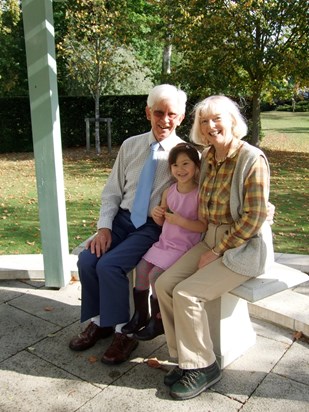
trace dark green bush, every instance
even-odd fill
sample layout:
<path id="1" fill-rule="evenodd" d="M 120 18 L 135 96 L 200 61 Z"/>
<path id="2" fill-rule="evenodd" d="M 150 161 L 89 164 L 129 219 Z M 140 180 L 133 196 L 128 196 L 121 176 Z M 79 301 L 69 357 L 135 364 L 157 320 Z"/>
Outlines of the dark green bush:
<path id="1" fill-rule="evenodd" d="M 112 120 L 111 126 L 112 132 L 112 145 L 119 145 L 127 138 L 131 136 L 146 132 L 151 128 L 149 122 L 146 118 L 145 111 L 147 96 L 105 96 L 100 99 L 100 117 L 110 117 Z M 33 151 L 33 146 L 31 124 L 30 106 L 28 97 L 14 97 L 10 98 L 0 98 L 0 128 L 1 138 L 0 153 L 13 152 L 22 152 Z M 62 143 L 62 148 L 86 146 L 86 130 L 85 117 L 94 118 L 94 100 L 90 97 L 59 97 L 60 116 Z M 184 139 L 188 139 L 192 121 L 192 111 L 196 102 L 189 99 L 187 105 L 187 114 L 177 132 Z M 101 145 L 107 145 L 107 132 L 105 123 L 100 123 Z M 251 118 L 251 104 L 247 102 L 243 110 L 244 114 L 248 120 Z M 91 129 L 91 145 L 94 146 L 94 126 L 92 122 Z"/>
<path id="2" fill-rule="evenodd" d="M 100 105 L 100 117 L 108 117 L 112 118 L 112 144 L 117 145 L 122 143 L 127 137 L 144 132 L 149 130 L 149 123 L 146 118 L 145 113 L 145 109 L 147 96 L 107 96 L 101 98 Z M 28 97 L 19 97 L 17 98 L 0 98 L 0 121 L 1 139 L 0 152 L 19 152 L 32 151 L 33 147 L 31 125 L 30 106 Z M 60 117 L 62 141 L 63 148 L 69 147 L 86 146 L 86 132 L 85 117 L 94 117 L 94 100 L 90 97 L 59 97 Z M 102 145 L 106 144 L 106 126 L 103 122 L 100 127 Z M 91 144 L 94 144 L 94 128 L 92 123 L 91 132 Z"/>
<path id="3" fill-rule="evenodd" d="M 305 100 L 303 101 L 298 101 L 296 104 L 295 112 L 296 111 L 301 112 L 305 112 L 309 111 L 309 100 Z"/>
<path id="4" fill-rule="evenodd" d="M 300 100 L 295 103 L 294 112 L 305 112 L 309 111 L 309 100 Z M 284 104 L 279 105 L 276 107 L 276 111 L 291 111 L 292 113 L 293 109 L 292 104 L 286 103 Z"/>

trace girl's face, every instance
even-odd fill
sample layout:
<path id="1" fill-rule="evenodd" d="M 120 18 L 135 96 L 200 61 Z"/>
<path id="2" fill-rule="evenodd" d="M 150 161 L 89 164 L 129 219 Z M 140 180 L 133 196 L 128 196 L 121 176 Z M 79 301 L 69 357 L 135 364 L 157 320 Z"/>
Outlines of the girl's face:
<path id="1" fill-rule="evenodd" d="M 207 141 L 211 144 L 222 144 L 229 143 L 233 137 L 232 129 L 233 125 L 232 118 L 230 114 L 226 112 L 223 111 L 204 116 L 202 114 L 200 121 L 201 132 L 205 139 Z"/>
<path id="2" fill-rule="evenodd" d="M 185 183 L 189 182 L 190 180 L 195 179 L 198 171 L 198 169 L 196 165 L 190 158 L 187 154 L 183 153 L 179 153 L 176 159 L 176 162 L 171 165 L 171 173 L 172 175 L 178 182 Z"/>

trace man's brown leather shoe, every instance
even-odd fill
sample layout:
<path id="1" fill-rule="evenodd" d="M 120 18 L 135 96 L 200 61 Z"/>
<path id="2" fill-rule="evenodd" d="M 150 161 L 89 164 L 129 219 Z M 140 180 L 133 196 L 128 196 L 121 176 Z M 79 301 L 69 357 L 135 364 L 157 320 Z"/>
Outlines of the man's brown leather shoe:
<path id="1" fill-rule="evenodd" d="M 115 334 L 113 342 L 107 350 L 103 355 L 101 361 L 107 364 L 118 364 L 123 362 L 127 360 L 138 345 L 138 340 L 131 338 L 126 335 L 117 332 Z"/>
<path id="2" fill-rule="evenodd" d="M 69 344 L 70 349 L 77 351 L 82 351 L 87 349 L 95 345 L 95 344 L 99 339 L 103 339 L 108 337 L 113 334 L 115 328 L 111 327 L 98 327 L 95 323 L 91 322 L 84 331 L 77 336 L 73 337 Z"/>

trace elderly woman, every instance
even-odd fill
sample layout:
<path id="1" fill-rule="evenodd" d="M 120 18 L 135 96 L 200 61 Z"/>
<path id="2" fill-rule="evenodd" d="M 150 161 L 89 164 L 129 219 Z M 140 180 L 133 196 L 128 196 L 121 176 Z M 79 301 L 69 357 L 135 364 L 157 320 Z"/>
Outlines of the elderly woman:
<path id="1" fill-rule="evenodd" d="M 170 356 L 178 360 L 178 365 L 165 376 L 164 383 L 170 387 L 170 394 L 173 398 L 182 400 L 193 398 L 220 380 L 221 372 L 213 350 L 205 304 L 223 295 L 253 277 L 260 275 L 273 260 L 272 234 L 269 223 L 266 219 L 269 190 L 269 166 L 266 158 L 262 151 L 241 140 L 247 134 L 247 126 L 236 104 L 226 96 L 210 96 L 195 106 L 195 116 L 190 138 L 196 143 L 207 146 L 203 153 L 199 194 L 201 215 L 209 224 L 204 239 L 190 250 L 171 267 L 163 273 L 156 283 L 156 288 Z"/>

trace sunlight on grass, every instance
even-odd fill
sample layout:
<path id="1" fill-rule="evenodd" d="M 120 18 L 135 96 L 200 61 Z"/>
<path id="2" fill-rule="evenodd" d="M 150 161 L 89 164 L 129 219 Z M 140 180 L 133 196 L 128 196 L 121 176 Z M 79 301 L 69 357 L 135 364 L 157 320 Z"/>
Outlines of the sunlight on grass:
<path id="1" fill-rule="evenodd" d="M 260 146 L 267 155 L 271 169 L 271 192 L 270 199 L 272 203 L 276 205 L 276 211 L 275 222 L 272 228 L 274 235 L 274 245 L 276 252 L 282 252 L 308 254 L 309 234 L 309 224 L 308 220 L 309 204 L 309 170 L 309 113 L 275 112 L 266 112 L 261 115 L 264 137 Z"/>
<path id="2" fill-rule="evenodd" d="M 309 199 L 308 195 L 309 165 L 309 113 L 266 112 L 262 114 L 262 125 L 264 136 L 261 147 L 267 155 L 271 168 L 271 193 L 270 200 L 276 207 L 275 222 L 273 226 L 275 250 L 279 252 L 292 253 L 308 253 L 309 235 L 308 215 Z M 1 169 L 0 180 L 1 195 L 0 206 L 1 229 L 0 234 L 0 254 L 22 254 L 41 253 L 41 243 L 33 153 L 17 153 L 0 155 L 0 165 Z M 84 148 L 64 150 L 64 172 L 69 244 L 71 250 L 95 232 L 100 206 L 100 197 L 102 189 L 116 157 L 118 148 L 114 146 L 112 154 L 108 154 L 106 148 L 103 148 L 101 155 L 97 156 L 94 152 L 86 153 Z"/>
<path id="3" fill-rule="evenodd" d="M 274 112 L 266 112 L 261 114 L 261 120 L 263 135 L 261 146 L 262 149 L 267 148 L 272 150 L 276 150 L 294 152 L 300 152 L 309 153 L 309 113 L 307 112 L 302 113 L 280 112 L 272 111 Z"/>

